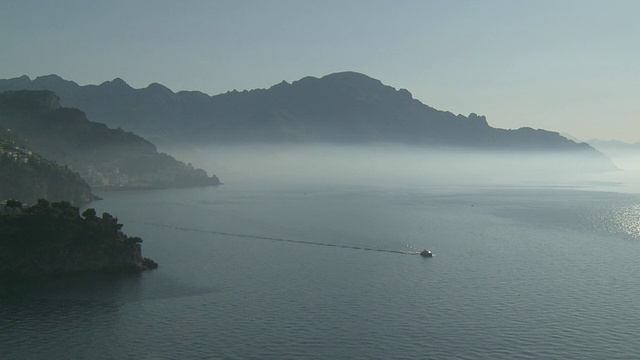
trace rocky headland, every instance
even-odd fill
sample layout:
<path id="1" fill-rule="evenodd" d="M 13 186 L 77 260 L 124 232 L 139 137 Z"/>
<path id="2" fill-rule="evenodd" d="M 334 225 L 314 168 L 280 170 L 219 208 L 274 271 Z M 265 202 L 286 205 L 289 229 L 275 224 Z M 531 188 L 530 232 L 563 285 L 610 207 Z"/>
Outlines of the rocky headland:
<path id="1" fill-rule="evenodd" d="M 114 272 L 136 272 L 157 268 L 157 263 L 142 256 L 141 246 L 142 238 L 128 236 L 121 231 L 122 226 L 117 219 L 107 213 L 97 216 L 94 209 L 88 209 L 80 215 L 79 209 L 66 202 L 57 202 L 51 203 L 41 198 L 34 206 L 24 207 L 19 201 L 11 200 L 1 205 L 0 226 L 0 281 L 14 278 L 50 276 L 83 273 Z"/>

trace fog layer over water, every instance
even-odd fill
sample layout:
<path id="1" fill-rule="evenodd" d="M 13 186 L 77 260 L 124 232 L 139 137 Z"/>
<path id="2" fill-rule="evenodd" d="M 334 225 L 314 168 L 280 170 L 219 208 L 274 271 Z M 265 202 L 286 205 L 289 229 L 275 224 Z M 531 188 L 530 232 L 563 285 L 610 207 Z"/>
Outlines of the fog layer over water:
<path id="1" fill-rule="evenodd" d="M 585 165 L 582 159 L 567 158 L 564 165 L 544 169 L 557 157 L 441 152 L 386 146 L 358 147 L 313 146 L 301 147 L 252 146 L 248 147 L 219 147 L 175 154 L 220 176 L 225 186 L 102 192 L 103 200 L 90 204 L 100 213 L 105 211 L 117 216 L 128 234 L 143 237 L 143 254 L 159 262 L 160 268 L 131 277 L 56 281 L 48 286 L 27 286 L 13 297 L 0 300 L 0 359 L 118 359 L 122 358 L 163 359 L 397 359 L 639 359 L 640 286 L 638 254 L 640 234 L 640 195 L 580 190 L 597 188 L 626 189 L 617 183 L 627 171 L 605 173 L 561 172 L 568 167 Z M 430 259 L 417 256 L 414 249 L 431 249 L 436 255 Z"/>
<path id="2" fill-rule="evenodd" d="M 603 161 L 578 154 L 547 152 L 507 152 L 475 151 L 459 149 L 429 149 L 414 147 L 382 144 L 365 146 L 309 145 L 260 145 L 216 146 L 187 149 L 166 149 L 179 159 L 189 162 L 219 176 L 223 183 L 244 183 L 258 180 L 264 183 L 280 183 L 297 182 L 327 184 L 417 185 L 537 186 L 557 186 L 596 187 L 601 190 L 634 191 L 633 172 L 615 168 L 612 162 L 610 169 L 603 169 Z"/>

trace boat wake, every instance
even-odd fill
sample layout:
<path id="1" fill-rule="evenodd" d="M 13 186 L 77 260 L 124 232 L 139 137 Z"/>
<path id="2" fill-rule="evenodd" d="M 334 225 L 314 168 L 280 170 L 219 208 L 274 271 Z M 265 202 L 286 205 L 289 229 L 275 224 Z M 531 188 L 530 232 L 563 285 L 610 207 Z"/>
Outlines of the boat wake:
<path id="1" fill-rule="evenodd" d="M 419 255 L 420 251 L 414 247 L 404 244 L 409 250 L 397 250 L 377 248 L 346 245 L 342 245 L 327 243 L 291 239 L 244 234 L 198 229 L 167 225 L 149 222 L 144 222 L 144 224 L 153 226 L 166 228 L 183 231 L 187 231 L 211 234 L 237 237 L 254 239 L 292 243 L 310 245 L 333 247 L 358 250 L 382 252 L 392 253 L 408 255 Z"/>

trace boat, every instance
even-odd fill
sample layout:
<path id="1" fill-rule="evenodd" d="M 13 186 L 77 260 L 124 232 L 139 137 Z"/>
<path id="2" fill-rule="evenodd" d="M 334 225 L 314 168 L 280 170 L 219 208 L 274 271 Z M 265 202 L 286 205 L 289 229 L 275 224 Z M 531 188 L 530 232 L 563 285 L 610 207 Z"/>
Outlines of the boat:
<path id="1" fill-rule="evenodd" d="M 426 250 L 426 249 L 422 251 L 421 250 L 420 255 L 423 257 L 431 257 L 433 256 L 433 252 L 429 250 Z"/>

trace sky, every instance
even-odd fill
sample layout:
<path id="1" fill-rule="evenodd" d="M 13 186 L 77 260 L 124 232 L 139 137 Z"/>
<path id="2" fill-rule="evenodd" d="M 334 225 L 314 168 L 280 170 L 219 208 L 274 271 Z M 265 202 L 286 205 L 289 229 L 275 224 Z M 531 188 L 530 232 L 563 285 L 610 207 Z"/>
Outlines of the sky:
<path id="1" fill-rule="evenodd" d="M 219 1 L 131 0 L 92 1 L 80 0 L 43 1 L 25 0 L 0 0 L 0 78 L 54 74 L 82 85 L 97 84 L 120 77 L 133 87 L 142 88 L 156 81 L 173 90 L 197 90 L 213 95 L 233 90 L 267 88 L 282 81 L 292 82 L 306 76 L 319 77 L 339 71 L 356 71 L 380 80 L 388 85 L 409 90 L 415 98 L 430 106 L 453 113 L 485 115 L 491 126 L 512 129 L 528 126 L 569 134 L 581 140 L 595 138 L 640 143 L 640 20 L 640 0 L 542 0 L 528 1 L 506 0 L 432 0 L 322 0 Z"/>

